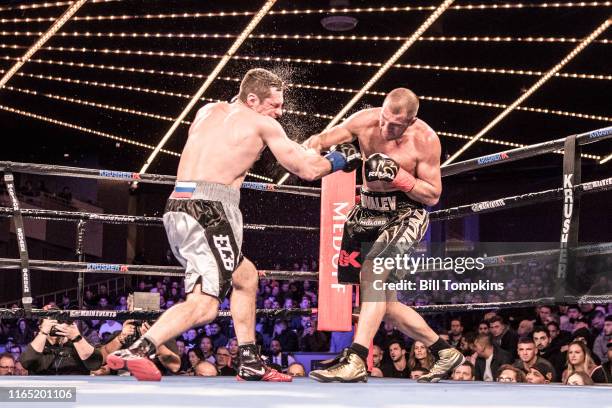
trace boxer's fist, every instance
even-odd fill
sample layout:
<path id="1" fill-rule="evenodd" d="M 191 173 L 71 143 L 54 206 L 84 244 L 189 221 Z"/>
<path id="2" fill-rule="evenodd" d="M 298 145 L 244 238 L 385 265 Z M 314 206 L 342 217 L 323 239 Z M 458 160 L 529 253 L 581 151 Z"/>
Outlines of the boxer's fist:
<path id="1" fill-rule="evenodd" d="M 393 182 L 397 176 L 400 170 L 400 167 L 397 162 L 385 155 L 380 153 L 376 153 L 369 156 L 365 164 L 365 177 L 368 182 L 378 181 Z"/>
<path id="2" fill-rule="evenodd" d="M 334 146 L 332 150 L 324 157 L 332 163 L 332 172 L 340 170 L 346 172 L 350 172 L 361 166 L 362 163 L 361 154 L 355 145 L 351 143 L 345 143 Z"/>

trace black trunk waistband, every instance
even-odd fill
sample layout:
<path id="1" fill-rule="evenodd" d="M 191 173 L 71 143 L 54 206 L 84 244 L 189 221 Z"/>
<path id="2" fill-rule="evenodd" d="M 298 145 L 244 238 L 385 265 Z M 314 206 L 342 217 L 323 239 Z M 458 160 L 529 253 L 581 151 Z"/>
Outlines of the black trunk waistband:
<path id="1" fill-rule="evenodd" d="M 384 192 L 379 192 L 369 191 L 362 188 L 360 192 L 361 198 L 360 205 L 364 208 L 380 211 L 394 211 L 400 208 L 410 207 L 415 208 L 424 208 L 423 204 L 411 199 L 404 193 L 400 191 Z"/>

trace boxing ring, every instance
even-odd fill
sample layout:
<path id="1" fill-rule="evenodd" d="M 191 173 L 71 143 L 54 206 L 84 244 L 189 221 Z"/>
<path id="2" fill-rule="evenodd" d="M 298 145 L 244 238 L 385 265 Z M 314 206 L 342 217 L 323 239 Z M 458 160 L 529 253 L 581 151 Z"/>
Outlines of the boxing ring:
<path id="1" fill-rule="evenodd" d="M 544 385 L 443 381 L 437 384 L 420 384 L 407 379 L 370 378 L 367 384 L 321 384 L 306 378 L 296 378 L 293 383 L 260 383 L 238 382 L 232 377 L 166 377 L 155 383 L 138 382 L 132 377 L 112 377 L 63 376 L 59 377 L 0 377 L 0 387 L 26 387 L 63 386 L 76 387 L 77 401 L 61 406 L 107 407 L 111 405 L 161 407 L 176 405 L 184 407 L 286 406 L 359 407 L 446 407 L 469 406 L 504 407 L 519 404 L 523 407 L 554 407 L 567 406 L 612 407 L 612 387 L 574 387 L 559 385 Z M 111 180 L 126 183 L 152 183 L 174 185 L 175 178 L 170 176 L 24 163 L 0 162 L 12 206 L 0 208 L 0 216 L 11 218 L 18 236 L 24 236 L 23 217 L 76 223 L 77 237 L 76 253 L 80 262 L 29 259 L 25 242 L 21 246 L 20 259 L 0 258 L 0 270 L 21 270 L 23 308 L 0 309 L 0 318 L 59 316 L 75 318 L 149 319 L 157 317 L 161 312 L 146 311 L 84 310 L 47 311 L 32 308 L 32 295 L 29 291 L 30 269 L 79 274 L 79 300 L 82 300 L 84 274 L 103 273 L 123 275 L 183 277 L 183 271 L 180 267 L 129 265 L 83 262 L 83 243 L 86 233 L 85 224 L 92 222 L 160 227 L 162 218 L 35 209 L 21 209 L 13 182 L 13 172 Z M 443 177 L 565 149 L 563 174 L 566 179 L 570 174 L 575 181 L 574 185 L 483 202 L 467 204 L 432 212 L 429 219 L 433 222 L 563 199 L 572 194 L 573 216 L 577 216 L 580 195 L 612 190 L 612 178 L 580 183 L 580 145 L 612 138 L 612 126 L 531 146 L 509 150 L 460 162 L 443 168 Z M 553 297 L 499 302 L 415 306 L 421 313 L 433 313 L 533 306 L 558 302 L 612 302 L 612 294 Z M 558 249 L 485 257 L 487 266 L 511 265 L 534 259 L 546 258 L 559 259 L 562 251 L 568 250 L 569 267 L 576 257 L 612 253 L 612 244 L 601 243 L 585 247 L 577 247 L 577 237 L 573 236 Z M 245 182 L 242 187 L 268 193 L 294 194 L 316 198 L 321 196 L 321 189 L 254 182 Z M 318 280 L 318 271 L 301 272 L 260 270 L 260 278 L 286 280 Z M 274 317 L 317 313 L 317 309 L 258 309 L 256 314 Z M 314 227 L 245 224 L 245 230 L 291 230 L 318 231 Z M 230 317 L 230 311 L 220 309 L 218 317 Z M 574 225 L 570 214 L 568 224 Z"/>
<path id="2" fill-rule="evenodd" d="M 399 379 L 370 378 L 367 384 L 318 383 L 307 378 L 295 378 L 292 383 L 237 382 L 233 377 L 166 377 L 160 382 L 151 383 L 139 382 L 130 377 L 111 377 L 63 376 L 59 377 L 24 377 L 20 378 L 0 377 L 0 387 L 20 386 L 30 387 L 53 386 L 76 387 L 76 402 L 61 405 L 71 407 L 160 407 L 179 406 L 184 408 L 249 406 L 254 407 L 290 407 L 294 408 L 319 407 L 383 408 L 414 407 L 454 408 L 459 406 L 482 407 L 509 407 L 518 405 L 525 408 L 592 407 L 604 408 L 612 406 L 612 388 L 608 387 L 522 384 L 446 381 L 435 384 L 420 384 L 413 380 Z M 2 406 L 24 406 L 24 403 L 9 403 Z"/>

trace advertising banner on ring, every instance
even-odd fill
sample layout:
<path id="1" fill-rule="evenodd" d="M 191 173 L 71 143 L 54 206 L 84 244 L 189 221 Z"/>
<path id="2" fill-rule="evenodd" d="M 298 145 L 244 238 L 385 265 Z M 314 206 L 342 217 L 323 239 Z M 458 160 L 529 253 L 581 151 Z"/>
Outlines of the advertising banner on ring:
<path id="1" fill-rule="evenodd" d="M 352 285 L 338 284 L 338 263 L 344 225 L 346 219 L 355 202 L 355 173 L 336 172 L 338 173 L 326 177 L 322 180 L 321 205 L 320 253 L 319 264 L 319 287 L 318 330 L 337 331 L 350 331 L 352 327 L 351 319 L 352 311 Z"/>

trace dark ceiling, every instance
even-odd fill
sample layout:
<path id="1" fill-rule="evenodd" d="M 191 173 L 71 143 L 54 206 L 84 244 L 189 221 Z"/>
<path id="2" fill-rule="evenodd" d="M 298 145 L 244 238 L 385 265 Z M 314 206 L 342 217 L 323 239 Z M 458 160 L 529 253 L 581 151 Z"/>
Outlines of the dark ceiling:
<path id="1" fill-rule="evenodd" d="M 0 151 L 0 159 L 72 165 L 95 162 L 102 168 L 138 171 L 151 150 L 66 126 L 74 125 L 155 146 L 190 99 L 230 46 L 235 38 L 205 38 L 204 34 L 240 34 L 253 15 L 201 17 L 143 18 L 145 14 L 197 13 L 259 10 L 264 1 L 128 0 L 90 1 L 14 76 L 0 94 L 0 127 L 5 145 Z M 461 100 L 510 104 L 539 79 L 537 75 L 490 72 L 460 72 L 446 67 L 456 67 L 546 71 L 562 60 L 578 43 L 559 39 L 583 39 L 610 17 L 611 5 L 605 2 L 543 7 L 544 2 L 531 2 L 518 9 L 517 2 L 459 0 L 398 60 L 403 67 L 392 67 L 371 90 L 383 92 L 399 86 L 407 86 L 423 97 L 419 116 L 440 133 L 445 158 L 454 153 L 467 141 L 447 134 L 474 135 L 504 109 L 457 102 Z M 507 143 L 531 144 L 610 125 L 612 84 L 610 29 L 563 68 L 560 72 L 603 76 L 595 78 L 554 77 L 522 105 L 546 110 L 571 112 L 565 115 L 527 111 L 514 111 L 484 137 L 502 142 L 481 141 L 474 145 L 459 160 L 508 149 Z M 205 94 L 205 99 L 229 99 L 237 92 L 237 79 L 249 68 L 260 66 L 276 70 L 292 83 L 358 90 L 378 70 L 376 66 L 350 65 L 345 61 L 382 63 L 388 59 L 403 41 L 250 38 L 238 49 L 238 57 L 281 57 L 280 63 L 233 58 Z M 319 22 L 330 8 L 329 0 L 300 1 L 278 1 L 256 28 L 253 35 L 298 35 L 410 36 L 441 1 L 350 1 L 349 8 L 423 6 L 424 10 L 335 13 L 358 18 L 356 28 L 343 34 L 326 31 Z M 37 8 L 26 7 L 38 3 L 29 1 L 0 1 L 0 69 L 7 70 L 65 9 L 67 5 Z M 290 136 L 300 140 L 322 129 L 353 96 L 350 92 L 292 87 L 286 96 L 288 110 L 307 112 L 307 116 L 288 112 L 281 120 Z M 252 171 L 275 180 L 284 173 L 267 153 Z M 162 153 L 148 171 L 152 173 L 174 174 L 179 158 Z M 166 147 L 180 153 L 189 128 L 182 124 Z M 584 153 L 604 157 L 612 153 L 611 141 L 585 146 Z M 443 41 L 443 37 L 511 37 L 512 41 Z M 162 38 L 110 37 L 108 33 L 160 33 Z M 368 94 L 353 109 L 380 104 L 382 96 Z M 561 156 L 552 153 L 537 160 L 540 166 L 559 165 Z M 555 41 L 516 41 L 522 37 L 555 37 Z M 282 14 L 280 10 L 315 9 L 312 13 Z M 332 60 L 331 64 L 303 63 L 296 59 Z M 87 20 L 85 16 L 127 16 L 117 19 Z M 197 34 L 196 38 L 167 37 L 172 33 Z M 62 126 L 35 118 L 32 114 L 63 122 Z M 584 159 L 595 169 L 606 168 L 592 159 Z M 154 72 L 128 72 L 117 67 L 150 70 Z M 464 6 L 483 3 L 484 10 L 473 10 Z M 136 50 L 151 51 L 159 55 L 135 55 Z M 70 66 L 67 62 L 93 64 L 88 67 Z M 167 53 L 193 53 L 193 56 L 171 56 Z M 105 33 L 85 37 L 76 33 Z M 23 21 L 43 16 L 43 21 Z M 584 119 L 571 113 L 592 115 Z"/>

